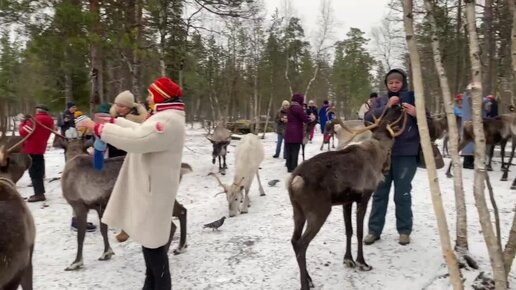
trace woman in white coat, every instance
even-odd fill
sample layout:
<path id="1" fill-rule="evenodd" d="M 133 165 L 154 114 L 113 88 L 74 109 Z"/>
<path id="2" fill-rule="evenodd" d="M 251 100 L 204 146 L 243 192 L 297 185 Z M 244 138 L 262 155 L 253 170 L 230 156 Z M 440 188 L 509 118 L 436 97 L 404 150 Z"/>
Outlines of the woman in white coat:
<path id="1" fill-rule="evenodd" d="M 121 169 L 105 212 L 102 221 L 112 227 L 123 228 L 132 239 L 142 245 L 146 268 L 146 277 L 143 289 L 163 290 L 171 290 L 171 282 L 167 250 L 169 242 L 173 207 L 177 192 L 185 133 L 185 116 L 181 88 L 168 78 L 160 78 L 148 87 L 149 95 L 148 100 L 153 108 L 153 114 L 141 124 L 136 123 L 123 118 L 110 119 L 108 122 L 100 120 L 96 123 L 91 121 L 85 121 L 77 126 L 93 129 L 96 135 L 106 142 L 127 152 L 127 156 Z"/>

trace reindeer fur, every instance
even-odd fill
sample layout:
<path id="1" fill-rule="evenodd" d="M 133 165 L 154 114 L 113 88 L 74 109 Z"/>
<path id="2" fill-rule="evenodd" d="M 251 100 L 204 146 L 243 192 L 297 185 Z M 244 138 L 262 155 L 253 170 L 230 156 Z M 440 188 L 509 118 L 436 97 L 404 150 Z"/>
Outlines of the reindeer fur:
<path id="1" fill-rule="evenodd" d="M 101 172 L 92 167 L 93 157 L 85 154 L 81 154 L 67 160 L 61 179 L 62 192 L 65 199 L 72 207 L 76 215 L 79 226 L 77 236 L 78 247 L 76 257 L 74 261 L 66 270 L 75 270 L 83 267 L 83 244 L 86 231 L 87 218 L 87 214 L 90 209 L 97 211 L 100 221 L 106 207 L 121 167 L 123 163 L 125 156 L 106 159 L 104 163 L 104 168 Z M 181 253 L 186 247 L 186 218 L 187 212 L 185 208 L 176 200 L 174 207 L 173 216 L 179 217 L 181 228 L 180 246 L 173 252 L 177 254 Z M 110 246 L 107 234 L 107 225 L 101 223 L 100 228 L 104 243 L 104 250 L 99 260 L 109 260 L 114 254 Z M 72 152 L 81 152 L 84 145 L 80 143 L 68 143 L 68 148 L 67 153 Z M 189 164 L 182 163 L 181 175 L 192 171 Z M 171 239 L 175 231 L 175 224 L 172 223 Z"/>
<path id="2" fill-rule="evenodd" d="M 214 165 L 218 157 L 219 169 L 219 173 L 225 176 L 225 171 L 227 168 L 226 160 L 227 148 L 230 143 L 231 139 L 231 132 L 222 125 L 224 124 L 218 124 L 215 128 L 212 135 L 207 136 L 207 139 L 211 142 L 213 146 L 212 157 L 212 162 Z"/>
<path id="3" fill-rule="evenodd" d="M 500 144 L 501 148 L 501 155 L 502 163 L 501 167 L 503 171 L 501 181 L 507 181 L 508 171 L 513 159 L 516 146 L 516 135 L 514 135 L 511 126 L 516 118 L 516 114 L 508 113 L 510 114 L 505 114 L 492 118 L 487 118 L 483 120 L 483 126 L 485 137 L 488 153 L 488 158 L 487 169 L 492 170 L 491 166 L 495 145 Z M 465 146 L 471 142 L 474 142 L 474 133 L 472 120 L 464 123 L 463 134 L 461 141 L 460 140 L 458 151 L 460 152 Z M 506 144 L 510 139 L 512 144 L 511 154 L 507 163 L 504 162 L 505 150 Z M 445 175 L 451 178 L 451 162 Z"/>
<path id="4" fill-rule="evenodd" d="M 255 175 L 258 180 L 260 195 L 263 196 L 265 195 L 261 182 L 259 174 L 259 167 L 264 158 L 264 151 L 263 146 L 258 136 L 250 133 L 244 136 L 236 147 L 235 156 L 235 173 L 232 184 L 223 184 L 215 174 L 211 174 L 218 180 L 219 184 L 223 189 L 228 201 L 229 215 L 231 217 L 235 216 L 239 213 L 247 213 L 250 206 L 249 191 Z M 245 197 L 241 194 L 245 188 Z"/>
<path id="5" fill-rule="evenodd" d="M 362 270 L 367 271 L 373 269 L 364 261 L 362 244 L 363 236 L 363 224 L 368 202 L 373 192 L 384 178 L 384 174 L 390 167 L 390 153 L 394 140 L 387 128 L 387 124 L 392 123 L 404 114 L 402 108 L 396 106 L 386 111 L 385 116 L 376 122 L 372 138 L 364 141 L 359 144 L 352 144 L 340 150 L 321 153 L 302 163 L 295 169 L 287 183 L 290 200 L 293 207 L 294 219 L 294 230 L 291 241 L 300 270 L 301 290 L 308 290 L 313 284 L 306 268 L 306 251 L 310 242 L 316 235 L 326 220 L 334 205 L 343 205 L 346 233 L 346 252 L 344 256 L 344 263 L 351 268 L 357 266 Z M 356 263 L 353 259 L 351 252 L 351 240 L 353 232 L 351 215 L 353 203 L 357 203 L 357 230 L 358 250 Z M 303 231 L 306 222 L 307 228 Z"/>

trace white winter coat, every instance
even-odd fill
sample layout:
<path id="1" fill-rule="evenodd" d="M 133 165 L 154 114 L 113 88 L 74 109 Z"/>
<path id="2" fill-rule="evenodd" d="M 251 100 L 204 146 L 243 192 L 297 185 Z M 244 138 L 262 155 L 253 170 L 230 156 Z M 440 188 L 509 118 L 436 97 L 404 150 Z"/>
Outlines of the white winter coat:
<path id="1" fill-rule="evenodd" d="M 123 229 L 133 240 L 147 248 L 157 248 L 167 244 L 170 234 L 172 213 L 179 183 L 180 167 L 185 136 L 185 116 L 183 111 L 169 109 L 154 114 L 142 124 L 135 123 L 123 118 L 117 118 L 114 124 L 105 124 L 101 133 L 101 139 L 118 148 L 128 152 L 123 164 L 105 212 L 102 221 L 112 227 Z"/>

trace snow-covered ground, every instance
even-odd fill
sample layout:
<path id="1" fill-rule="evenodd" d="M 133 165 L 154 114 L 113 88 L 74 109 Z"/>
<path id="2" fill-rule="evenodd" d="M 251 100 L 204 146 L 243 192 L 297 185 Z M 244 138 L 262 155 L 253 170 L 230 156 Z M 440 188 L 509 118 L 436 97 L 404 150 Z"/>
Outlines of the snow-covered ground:
<path id="1" fill-rule="evenodd" d="M 203 230 L 202 225 L 227 215 L 227 203 L 224 195 L 213 196 L 220 190 L 215 179 L 206 175 L 210 172 L 216 172 L 217 166 L 211 164 L 211 145 L 204 137 L 204 129 L 188 129 L 183 161 L 192 164 L 194 172 L 183 178 L 178 198 L 188 210 L 188 248 L 186 252 L 176 256 L 170 253 L 173 289 L 299 289 L 299 271 L 290 242 L 293 225 L 291 207 L 284 184 L 287 174 L 283 159 L 272 159 L 276 137 L 272 132 L 263 140 L 266 156 L 260 173 L 267 196 L 259 197 L 256 185 L 252 186 L 251 197 L 252 206 L 247 214 L 228 219 L 219 231 Z M 380 241 L 364 248 L 366 260 L 374 269 L 368 273 L 345 267 L 342 262 L 345 248 L 345 234 L 341 207 L 334 207 L 333 212 L 308 249 L 307 260 L 309 270 L 317 289 L 408 289 L 451 289 L 447 278 L 436 278 L 448 272 L 442 257 L 426 171 L 419 169 L 413 182 L 414 231 L 411 236 L 412 242 L 407 246 L 400 246 L 397 242 L 398 235 L 395 229 L 394 207 L 391 199 L 385 230 Z M 97 261 L 103 250 L 101 234 L 97 231 L 86 235 L 84 253 L 85 268 L 74 272 L 64 272 L 65 268 L 74 260 L 76 251 L 76 233 L 70 230 L 71 207 L 63 200 L 59 181 L 50 182 L 53 178 L 58 177 L 64 166 L 63 150 L 50 148 L 46 155 L 47 183 L 47 208 L 40 203 L 29 204 L 37 225 L 37 237 L 34 258 L 34 289 L 141 289 L 144 278 L 144 264 L 140 246 L 131 241 L 119 244 L 114 237 L 117 229 L 110 229 L 109 238 L 116 255 L 109 261 Z M 482 271 L 490 272 L 490 266 L 479 223 L 473 195 L 473 170 L 463 170 L 468 212 L 470 249 L 479 263 Z M 495 163 L 491 176 L 500 213 L 503 245 L 505 245 L 513 215 L 516 196 L 510 189 L 510 182 L 500 182 L 500 163 Z M 440 169 L 439 179 L 452 239 L 455 231 L 454 193 L 451 181 L 444 176 L 445 169 Z M 26 197 L 33 194 L 27 173 L 18 184 L 22 195 Z M 318 154 L 322 135 L 317 133 L 313 143 L 307 146 L 307 157 Z M 228 159 L 229 173 L 221 178 L 229 182 L 233 175 L 233 153 L 237 141 L 232 141 Z M 466 285 L 470 284 L 479 271 L 464 271 Z M 98 217 L 91 211 L 88 220 L 98 225 Z M 509 281 L 516 286 L 516 271 L 514 266 Z M 280 183 L 273 187 L 266 185 L 271 179 L 280 179 Z M 353 255 L 356 256 L 356 239 L 353 243 Z M 178 244 L 175 239 L 172 249 Z"/>

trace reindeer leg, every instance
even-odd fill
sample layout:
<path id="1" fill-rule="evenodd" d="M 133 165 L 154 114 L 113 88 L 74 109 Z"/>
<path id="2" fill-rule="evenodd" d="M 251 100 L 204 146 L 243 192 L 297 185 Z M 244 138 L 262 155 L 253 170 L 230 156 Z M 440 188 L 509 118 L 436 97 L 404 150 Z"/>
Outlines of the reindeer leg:
<path id="1" fill-rule="evenodd" d="M 176 255 L 183 253 L 188 246 L 186 243 L 187 229 L 187 209 L 181 204 L 177 202 L 177 199 L 174 206 L 173 216 L 175 216 L 179 218 L 180 228 L 180 240 L 178 248 L 172 252 Z"/>
<path id="2" fill-rule="evenodd" d="M 348 204 L 343 205 L 343 215 L 345 224 L 346 236 L 346 251 L 344 257 L 343 263 L 347 266 L 351 268 L 352 268 L 356 267 L 356 263 L 353 259 L 351 252 L 351 242 L 353 234 L 353 229 L 351 217 L 352 209 L 352 203 L 348 203 Z"/>
<path id="3" fill-rule="evenodd" d="M 82 256 L 83 249 L 83 245 L 86 231 L 87 221 L 87 215 L 88 209 L 81 205 L 74 207 L 74 211 L 76 215 L 76 219 L 78 223 L 77 240 L 78 245 L 76 258 L 72 264 L 64 270 L 67 271 L 77 270 L 83 267 L 83 254 Z"/>
<path id="4" fill-rule="evenodd" d="M 320 151 L 323 151 L 324 143 L 324 138 L 320 147 Z"/>
<path id="5" fill-rule="evenodd" d="M 21 282 L 20 284 L 23 290 L 32 290 L 33 288 L 33 267 L 32 263 L 33 249 L 34 248 L 32 245 L 30 252 L 30 256 L 29 263 L 23 274 L 21 278 Z M 18 287 L 13 288 L 17 290 Z"/>
<path id="6" fill-rule="evenodd" d="M 7 284 L 3 286 L 2 290 L 17 290 L 19 286 L 22 279 L 21 276 L 24 274 L 17 274 L 17 276 L 12 279 L 11 280 L 7 282 Z"/>
<path id="7" fill-rule="evenodd" d="M 249 213 L 248 212 L 248 208 L 250 207 L 250 203 L 249 194 L 250 188 L 247 188 L 246 186 L 244 196 L 244 200 L 242 204 L 240 213 L 243 214 Z"/>
<path id="8" fill-rule="evenodd" d="M 372 270 L 372 267 L 368 265 L 365 261 L 363 254 L 363 229 L 364 219 L 367 208 L 368 202 L 372 194 L 372 192 L 368 193 L 363 193 L 363 197 L 361 201 L 357 204 L 357 217 L 356 221 L 357 225 L 357 237 L 358 241 L 357 242 L 358 246 L 357 257 L 357 264 L 359 269 L 363 271 L 368 271 Z"/>
<path id="9" fill-rule="evenodd" d="M 171 232 L 170 230 L 169 240 L 165 246 L 165 252 L 168 253 L 171 243 L 173 239 L 173 237 L 177 228 L 177 226 L 171 220 Z"/>
<path id="10" fill-rule="evenodd" d="M 256 175 L 259 187 L 260 196 L 264 196 L 266 195 L 262 186 L 260 177 L 259 172 L 258 170 L 256 173 Z"/>
<path id="11" fill-rule="evenodd" d="M 101 206 L 99 206 L 96 210 L 98 214 L 99 218 L 100 226 L 100 231 L 102 235 L 104 244 L 104 251 L 98 260 L 103 261 L 105 261 L 110 260 L 114 253 L 111 247 L 110 246 L 108 236 L 108 229 L 107 225 L 101 222 L 101 221 L 105 208 Z"/>
<path id="12" fill-rule="evenodd" d="M 487 145 L 488 151 L 488 164 L 486 166 L 487 171 L 493 171 L 491 164 L 494 152 L 494 149 L 495 145 L 493 144 L 491 145 Z"/>
<path id="13" fill-rule="evenodd" d="M 443 157 L 448 157 L 449 155 L 448 148 L 448 144 L 449 138 L 447 134 L 444 138 L 443 143 L 442 151 L 443 153 Z"/>
<path id="14" fill-rule="evenodd" d="M 334 143 L 335 139 L 334 134 L 331 135 L 332 144 L 332 148 L 335 148 L 335 143 L 334 145 L 335 141 Z"/>
<path id="15" fill-rule="evenodd" d="M 312 280 L 306 268 L 306 252 L 311 240 L 315 237 L 326 220 L 328 216 L 331 211 L 331 205 L 329 202 L 325 208 L 323 203 L 322 207 L 320 207 L 318 213 L 314 212 L 307 215 L 307 225 L 306 229 L 302 235 L 293 245 L 294 249 L 297 249 L 296 257 L 300 270 L 301 290 L 307 290 L 314 287 Z"/>
<path id="16" fill-rule="evenodd" d="M 302 234 L 304 226 L 306 222 L 306 217 L 301 207 L 294 202 L 292 202 L 293 208 L 294 229 L 293 234 L 291 239 L 291 243 L 297 259 L 299 250 L 297 246 Z M 305 271 L 308 278 L 308 284 L 312 284 L 311 278 L 306 271 L 306 264 L 305 266 Z M 301 273 L 301 282 L 303 288 L 304 281 Z M 301 265 L 299 265 L 300 271 L 302 273 Z"/>
<path id="17" fill-rule="evenodd" d="M 305 144 L 301 144 L 302 154 L 303 161 L 305 161 Z"/>
<path id="18" fill-rule="evenodd" d="M 513 159 L 516 146 L 516 143 L 514 139 L 511 143 L 512 144 L 511 153 L 510 157 L 509 158 L 508 163 L 505 164 L 505 167 L 502 166 L 503 170 L 503 174 L 501 178 L 501 181 L 507 181 L 508 179 L 508 174 L 511 164 L 512 166 L 512 161 Z"/>
<path id="19" fill-rule="evenodd" d="M 505 149 L 507 141 L 508 140 L 502 140 L 500 144 L 501 148 L 501 163 L 502 161 L 501 167 L 502 172 L 504 170 L 505 162 L 504 164 L 505 154 Z"/>

